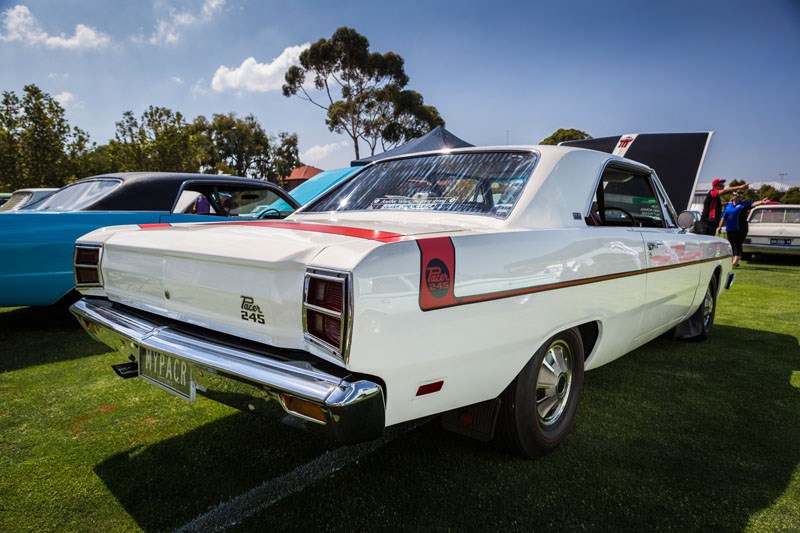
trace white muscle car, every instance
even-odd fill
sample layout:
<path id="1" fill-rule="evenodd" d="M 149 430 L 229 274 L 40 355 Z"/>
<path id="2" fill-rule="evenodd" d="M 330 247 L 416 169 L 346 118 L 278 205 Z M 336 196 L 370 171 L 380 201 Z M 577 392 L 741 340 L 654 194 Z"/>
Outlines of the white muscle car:
<path id="1" fill-rule="evenodd" d="M 673 328 L 677 337 L 703 339 L 710 335 L 718 293 L 732 283 L 730 245 L 723 239 L 686 233 L 652 169 L 610 154 L 578 148 L 539 146 L 463 149 L 406 156 L 374 162 L 284 221 L 258 221 L 109 227 L 89 233 L 77 241 L 74 266 L 77 287 L 87 296 L 71 309 L 88 332 L 130 360 L 114 367 L 121 377 L 141 377 L 191 401 L 197 393 L 251 412 L 269 411 L 265 402 L 278 401 L 293 422 L 345 442 L 376 438 L 388 426 L 442 412 L 445 427 L 481 439 L 502 438 L 514 452 L 531 458 L 552 451 L 569 433 L 581 395 L 584 369 L 598 368 Z"/>

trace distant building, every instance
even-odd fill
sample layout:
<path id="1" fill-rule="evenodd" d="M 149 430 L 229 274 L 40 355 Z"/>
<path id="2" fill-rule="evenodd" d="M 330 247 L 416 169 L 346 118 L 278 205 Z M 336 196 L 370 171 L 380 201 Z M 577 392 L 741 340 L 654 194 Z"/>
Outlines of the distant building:
<path id="1" fill-rule="evenodd" d="M 323 170 L 309 165 L 304 165 L 293 170 L 289 176 L 284 179 L 284 186 L 285 190 L 289 191 L 301 184 L 322 171 Z"/>

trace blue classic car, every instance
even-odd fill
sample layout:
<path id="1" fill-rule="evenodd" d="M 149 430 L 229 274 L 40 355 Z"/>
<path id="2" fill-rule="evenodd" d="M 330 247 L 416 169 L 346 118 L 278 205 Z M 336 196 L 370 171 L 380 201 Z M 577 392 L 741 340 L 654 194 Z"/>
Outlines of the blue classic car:
<path id="1" fill-rule="evenodd" d="M 70 295 L 74 285 L 72 267 L 74 242 L 78 237 L 100 227 L 128 224 L 148 224 L 194 222 L 256 216 L 263 218 L 284 218 L 300 205 L 276 185 L 260 180 L 228 176 L 178 173 L 118 173 L 86 178 L 66 186 L 26 210 L 0 213 L 0 300 L 0 306 L 51 305 Z"/>

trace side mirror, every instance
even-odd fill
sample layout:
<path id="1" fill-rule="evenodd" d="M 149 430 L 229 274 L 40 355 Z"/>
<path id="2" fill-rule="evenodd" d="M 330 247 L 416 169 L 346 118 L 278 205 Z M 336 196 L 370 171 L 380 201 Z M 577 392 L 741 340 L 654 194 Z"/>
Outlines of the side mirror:
<path id="1" fill-rule="evenodd" d="M 687 210 L 680 213 L 677 220 L 678 226 L 684 230 L 687 230 L 693 227 L 700 222 L 701 218 L 701 214 L 696 211 L 691 211 Z"/>

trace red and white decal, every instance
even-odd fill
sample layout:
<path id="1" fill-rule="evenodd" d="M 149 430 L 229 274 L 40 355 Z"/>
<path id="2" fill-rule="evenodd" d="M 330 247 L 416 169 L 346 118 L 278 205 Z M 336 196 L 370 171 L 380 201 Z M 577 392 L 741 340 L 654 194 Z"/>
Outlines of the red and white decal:
<path id="1" fill-rule="evenodd" d="M 624 158 L 626 153 L 632 144 L 635 140 L 638 134 L 626 134 L 621 137 L 616 146 L 613 152 L 613 154 Z"/>
<path id="2" fill-rule="evenodd" d="M 437 237 L 418 240 L 417 243 L 421 253 L 421 267 L 419 300 L 420 308 L 424 311 L 458 304 L 454 294 L 455 262 L 455 252 L 452 240 L 448 237 Z"/>

